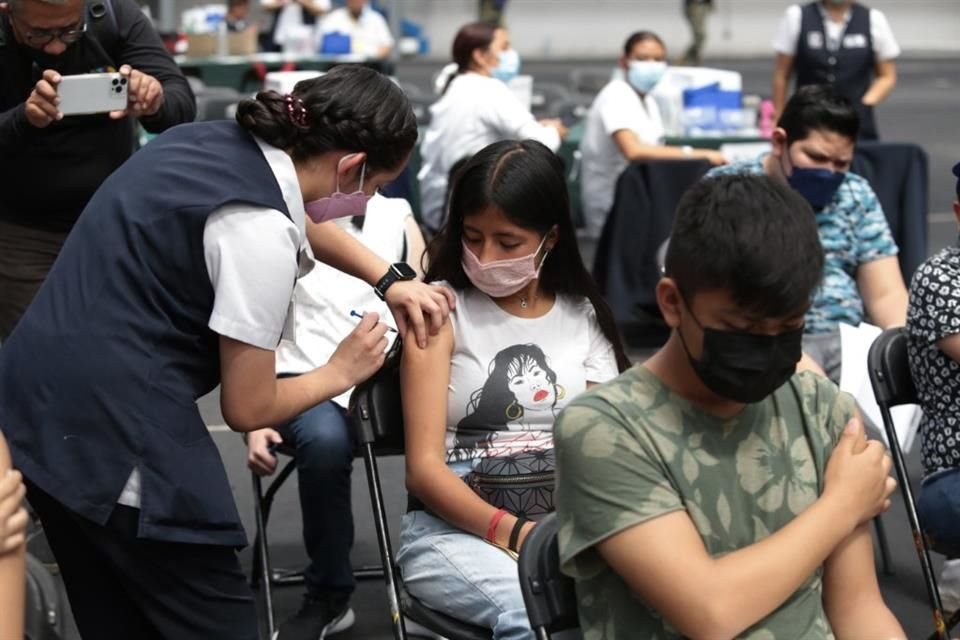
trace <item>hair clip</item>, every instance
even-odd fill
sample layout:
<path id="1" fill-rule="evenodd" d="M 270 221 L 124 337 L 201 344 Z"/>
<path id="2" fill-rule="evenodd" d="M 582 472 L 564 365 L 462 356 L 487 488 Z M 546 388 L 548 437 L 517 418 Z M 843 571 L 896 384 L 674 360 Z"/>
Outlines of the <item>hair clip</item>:
<path id="1" fill-rule="evenodd" d="M 284 99 L 289 119 L 297 126 L 304 127 L 308 127 L 307 115 L 307 111 L 303 102 L 300 98 L 291 94 L 285 94 Z"/>

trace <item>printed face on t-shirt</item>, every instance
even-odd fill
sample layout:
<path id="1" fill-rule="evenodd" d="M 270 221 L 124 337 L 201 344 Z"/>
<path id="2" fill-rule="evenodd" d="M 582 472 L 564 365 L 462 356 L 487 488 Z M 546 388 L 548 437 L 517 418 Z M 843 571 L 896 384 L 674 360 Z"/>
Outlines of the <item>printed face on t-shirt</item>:
<path id="1" fill-rule="evenodd" d="M 550 408 L 554 405 L 556 398 L 554 385 L 548 378 L 546 373 L 531 356 L 526 355 L 510 363 L 507 374 L 509 379 L 508 388 L 513 394 L 517 403 L 526 410 L 545 410 Z"/>

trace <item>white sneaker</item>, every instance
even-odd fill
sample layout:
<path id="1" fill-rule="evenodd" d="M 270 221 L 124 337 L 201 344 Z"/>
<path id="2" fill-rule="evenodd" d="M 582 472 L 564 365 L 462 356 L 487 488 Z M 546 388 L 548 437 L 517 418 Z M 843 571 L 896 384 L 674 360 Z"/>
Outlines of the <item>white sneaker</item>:
<path id="1" fill-rule="evenodd" d="M 960 609 L 960 559 L 956 559 L 946 561 L 943 567 L 940 578 L 938 582 L 939 591 L 945 616 L 949 617 L 951 613 Z"/>

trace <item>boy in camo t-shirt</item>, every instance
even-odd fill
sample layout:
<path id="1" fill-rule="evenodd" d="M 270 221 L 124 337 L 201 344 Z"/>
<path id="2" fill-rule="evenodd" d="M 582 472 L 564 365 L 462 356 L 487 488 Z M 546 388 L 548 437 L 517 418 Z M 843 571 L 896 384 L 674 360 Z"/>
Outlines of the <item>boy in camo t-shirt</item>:
<path id="1" fill-rule="evenodd" d="M 875 576 L 868 520 L 886 508 L 895 485 L 882 444 L 866 442 L 851 399 L 824 378 L 811 373 L 793 374 L 800 356 L 804 314 L 822 274 L 823 254 L 808 204 L 787 186 L 768 177 L 723 176 L 696 184 L 680 203 L 667 256 L 666 275 L 657 286 L 658 304 L 673 332 L 666 345 L 649 360 L 570 402 L 555 424 L 560 557 L 563 571 L 576 579 L 580 620 L 586 640 L 734 637 L 754 640 L 904 638 L 905 634 L 882 600 Z"/>

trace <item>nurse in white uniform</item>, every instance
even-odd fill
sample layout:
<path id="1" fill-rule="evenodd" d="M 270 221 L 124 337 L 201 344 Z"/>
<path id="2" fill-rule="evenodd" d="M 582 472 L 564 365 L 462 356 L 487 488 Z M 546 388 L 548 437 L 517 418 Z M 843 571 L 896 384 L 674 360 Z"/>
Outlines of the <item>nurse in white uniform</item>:
<path id="1" fill-rule="evenodd" d="M 472 23 L 461 28 L 454 39 L 452 57 L 457 66 L 456 73 L 448 82 L 441 97 L 431 108 L 431 122 L 421 144 L 422 168 L 419 174 L 423 220 L 432 231 L 438 231 L 445 221 L 445 205 L 450 171 L 459 160 L 467 158 L 493 142 L 509 139 L 535 139 L 556 152 L 567 130 L 559 120 L 537 120 L 505 84 L 517 74 L 520 64 L 518 53 L 511 48 L 506 30 L 487 23 Z"/>

